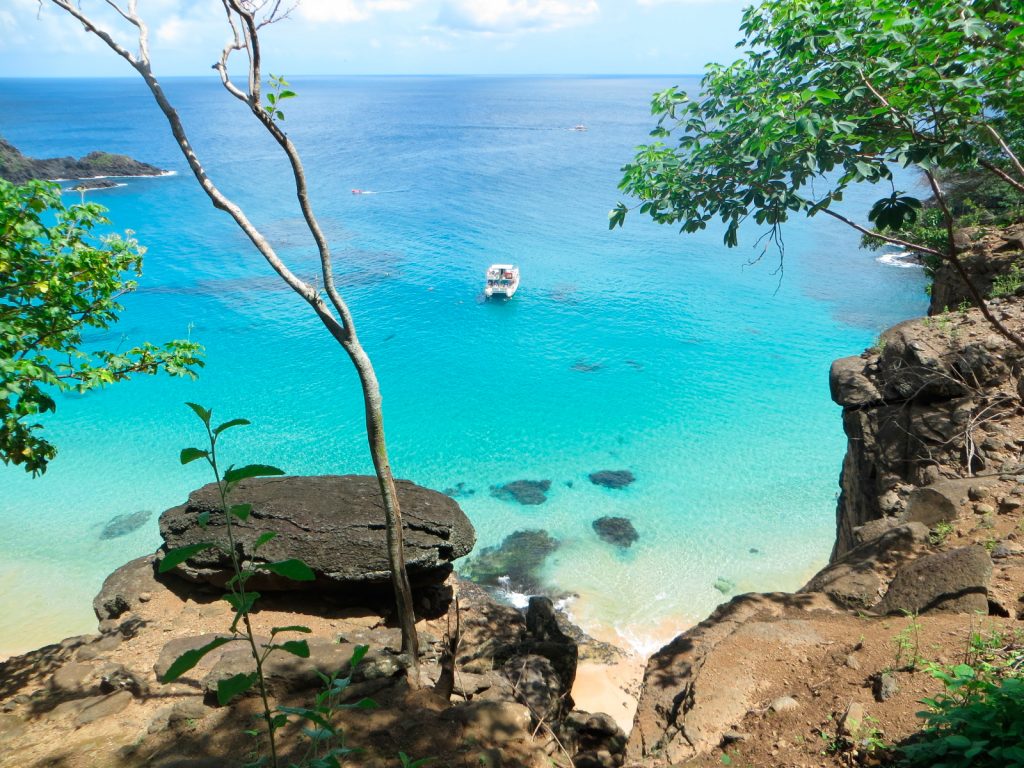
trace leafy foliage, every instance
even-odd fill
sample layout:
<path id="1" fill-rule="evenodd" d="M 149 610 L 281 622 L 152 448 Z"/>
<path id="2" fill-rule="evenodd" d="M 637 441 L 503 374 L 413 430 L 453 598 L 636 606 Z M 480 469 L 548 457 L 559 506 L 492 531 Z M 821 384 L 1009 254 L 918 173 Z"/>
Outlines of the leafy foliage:
<path id="1" fill-rule="evenodd" d="M 1024 173 L 1011 147 L 1020 147 L 1024 110 L 1024 7 L 1016 0 L 871 0 L 766 0 L 745 10 L 742 24 L 744 56 L 731 65 L 708 65 L 697 100 L 673 87 L 653 95 L 652 111 L 658 118 L 653 143 L 640 147 L 633 162 L 625 166 L 621 188 L 640 200 L 639 209 L 661 223 L 678 224 L 684 232 L 696 232 L 717 219 L 725 226 L 724 242 L 736 247 L 741 226 L 748 221 L 768 229 L 765 244 L 775 243 L 782 254 L 780 227 L 793 215 L 826 213 L 870 233 L 832 208 L 850 184 L 887 182 L 892 192 L 875 202 L 868 217 L 879 233 L 913 227 L 920 216 L 921 201 L 893 186 L 895 167 L 914 167 L 928 174 L 981 171 L 1000 184 L 1024 191 Z M 629 209 L 621 202 L 609 215 L 610 228 L 622 224 Z M 934 243 L 908 243 L 934 249 Z M 953 251 L 947 236 L 945 256 Z"/>
<path id="2" fill-rule="evenodd" d="M 993 647 L 1003 645 L 1003 638 L 996 636 L 997 644 L 975 635 L 968 662 L 948 668 L 936 665 L 930 667 L 931 674 L 942 682 L 944 690 L 935 697 L 922 700 L 928 709 L 917 714 L 925 720 L 925 727 L 916 741 L 901 747 L 902 759 L 900 764 L 909 768 L 1024 768 L 1024 681 L 1019 674 L 1024 655 L 1012 642 L 1000 649 Z"/>
<path id="3" fill-rule="evenodd" d="M 249 764 L 249 768 L 281 765 L 278 749 L 278 731 L 293 722 L 310 723 L 302 732 L 307 742 L 304 758 L 298 763 L 289 763 L 289 768 L 341 768 L 342 760 L 356 750 L 345 745 L 344 732 L 335 722 L 337 712 L 346 709 L 364 709 L 376 706 L 372 700 L 362 699 L 353 703 L 341 703 L 354 671 L 367 652 L 367 646 L 356 646 L 344 676 L 340 670 L 328 675 L 316 671 L 324 685 L 311 707 L 271 706 L 263 667 L 271 653 L 280 652 L 304 659 L 312 655 L 307 640 L 280 640 L 278 636 L 284 633 L 310 634 L 312 629 L 300 625 L 272 627 L 268 642 L 257 641 L 250 619 L 261 594 L 246 587 L 248 581 L 261 570 L 296 581 L 308 581 L 315 578 L 314 572 L 302 560 L 294 559 L 266 563 L 242 562 L 234 535 L 235 520 L 246 522 L 253 511 L 250 504 L 229 504 L 229 495 L 238 483 L 247 478 L 283 475 L 283 471 L 273 466 L 256 464 L 221 470 L 218 459 L 218 441 L 228 430 L 251 424 L 247 419 L 233 419 L 214 426 L 212 410 L 195 403 L 186 403 L 204 426 L 207 442 L 204 448 L 190 447 L 180 451 L 180 460 L 183 465 L 202 459 L 210 466 L 218 488 L 226 541 L 214 543 L 200 543 L 168 550 L 160 562 L 159 570 L 166 573 L 199 552 L 212 548 L 219 549 L 230 557 L 233 573 L 227 584 L 228 591 L 223 597 L 235 612 L 227 635 L 220 635 L 204 646 L 187 651 L 174 661 L 161 681 L 172 682 L 194 667 L 209 653 L 230 642 L 241 641 L 251 650 L 254 669 L 217 681 L 217 701 L 223 707 L 237 697 L 255 689 L 261 700 L 269 754 Z M 255 541 L 254 550 L 275 538 L 275 532 L 264 532 Z M 201 527 L 206 528 L 210 515 L 200 521 Z"/>
<path id="4" fill-rule="evenodd" d="M 140 276 L 144 250 L 131 236 L 101 236 L 96 232 L 108 223 L 103 208 L 92 203 L 64 207 L 57 185 L 34 181 L 18 187 L 0 179 L 0 461 L 21 466 L 34 474 L 42 473 L 58 451 L 43 435 L 37 416 L 56 409 L 55 393 L 70 391 L 82 393 L 140 374 L 151 374 L 162 370 L 174 376 L 194 376 L 195 368 L 201 366 L 199 345 L 189 341 L 172 341 L 160 347 L 148 343 L 123 351 L 106 350 L 86 343 L 86 331 L 109 329 L 122 308 L 117 299 L 136 288 L 136 282 L 124 276 Z"/>

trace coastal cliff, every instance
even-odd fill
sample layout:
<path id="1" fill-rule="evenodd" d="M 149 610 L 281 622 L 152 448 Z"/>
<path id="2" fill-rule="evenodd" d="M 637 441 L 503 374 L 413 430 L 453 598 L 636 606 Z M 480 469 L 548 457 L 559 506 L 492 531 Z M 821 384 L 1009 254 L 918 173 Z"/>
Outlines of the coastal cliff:
<path id="1" fill-rule="evenodd" d="M 922 669 L 926 661 L 953 665 L 975 643 L 1014 638 L 1005 647 L 1014 652 L 1024 626 L 1024 480 L 1024 354 L 962 300 L 966 289 L 950 271 L 939 269 L 932 295 L 958 308 L 902 323 L 882 333 L 873 349 L 833 363 L 829 380 L 833 400 L 841 406 L 848 447 L 842 468 L 834 547 L 829 563 L 797 593 L 739 595 L 653 655 L 647 667 L 627 754 L 635 765 L 744 766 L 879 765 L 894 759 L 890 748 L 912 738 L 920 728 L 920 699 L 940 692 L 941 683 Z M 1015 266 L 1024 261 L 1024 232 L 1013 229 L 960 235 L 972 269 L 985 291 L 1001 294 L 989 302 L 992 312 L 1012 331 L 1024 331 L 1024 315 Z"/>
<path id="2" fill-rule="evenodd" d="M 100 177 L 164 176 L 166 171 L 123 155 L 94 151 L 78 159 L 71 157 L 39 159 L 27 157 L 6 140 L 0 137 L 0 177 L 16 184 L 22 184 L 32 179 L 49 180 L 90 180 L 86 187 L 110 186 L 113 182 L 101 183 L 96 180 Z"/>

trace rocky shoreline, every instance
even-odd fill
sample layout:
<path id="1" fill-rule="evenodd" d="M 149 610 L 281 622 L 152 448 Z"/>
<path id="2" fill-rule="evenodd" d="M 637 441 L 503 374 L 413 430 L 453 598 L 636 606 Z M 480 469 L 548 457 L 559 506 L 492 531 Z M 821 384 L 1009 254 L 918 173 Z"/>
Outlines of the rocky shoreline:
<path id="1" fill-rule="evenodd" d="M 118 186 L 111 178 L 159 176 L 168 175 L 167 171 L 122 155 L 94 151 L 81 158 L 68 157 L 39 159 L 27 157 L 6 140 L 0 137 L 0 177 L 18 185 L 34 179 L 57 181 L 79 181 L 77 189 L 98 189 Z"/>
<path id="2" fill-rule="evenodd" d="M 344 716 L 349 741 L 367 750 L 353 765 L 392 766 L 398 750 L 453 766 L 574 766 L 578 768 L 745 765 L 765 768 L 885 764 L 885 748 L 917 732 L 919 701 L 941 687 L 923 668 L 925 660 L 955 664 L 972 636 L 1017 637 L 1024 627 L 1024 354 L 992 330 L 977 309 L 965 308 L 899 324 L 882 335 L 874 349 L 833 363 L 829 383 L 848 437 L 837 508 L 836 539 L 830 562 L 796 593 L 744 594 L 733 598 L 647 659 L 640 684 L 631 683 L 632 661 L 570 626 L 546 597 L 533 597 L 525 613 L 497 603 L 481 586 L 454 577 L 450 562 L 472 550 L 473 529 L 452 498 L 405 483 L 400 488 L 408 524 L 427 687 L 413 692 L 406 684 L 380 558 L 382 531 L 374 522 L 373 481 L 355 477 L 245 481 L 254 523 L 240 545 L 246 558 L 260 527 L 284 528 L 280 548 L 266 557 L 300 556 L 314 563 L 314 589 L 297 593 L 269 581 L 255 621 L 257 634 L 294 623 L 311 626 L 310 659 L 270 667 L 271 693 L 277 703 L 300 705 L 316 688 L 314 669 L 339 669 L 357 643 L 372 648 L 364 667 L 353 678 L 353 694 L 373 696 L 381 709 Z M 156 679 L 173 657 L 224 632 L 232 613 L 215 586 L 225 580 L 224 562 L 194 558 L 180 575 L 156 576 L 153 555 L 129 563 L 108 578 L 94 604 L 100 631 L 0 662 L 0 739 L 9 746 L 0 766 L 111 764 L 179 768 L 237 764 L 226 758 L 252 748 L 243 731 L 254 710 L 251 698 L 220 708 L 213 694 L 217 681 L 248 669 L 244 652 L 216 653 L 179 682 L 163 686 Z M 531 567 L 558 546 L 544 531 L 520 531 L 500 546 L 475 553 L 465 571 L 476 580 L 497 586 L 511 572 L 523 586 L 535 580 Z M 171 546 L 194 542 L 208 487 L 161 517 L 161 533 Z M 594 527 L 612 546 L 629 547 L 635 535 L 625 518 L 603 518 Z M 1024 330 L 1024 307 L 1019 296 L 992 300 L 992 310 L 1012 329 Z M 493 490 L 527 504 L 544 503 L 542 481 L 519 481 Z M 574 700 L 577 690 L 615 710 L 606 714 L 581 711 Z M 636 702 L 635 718 L 619 710 L 615 692 Z M 632 480 L 623 473 L 598 473 L 615 488 Z M 972 243 L 998 242 L 1004 264 L 1008 239 L 978 237 Z"/>

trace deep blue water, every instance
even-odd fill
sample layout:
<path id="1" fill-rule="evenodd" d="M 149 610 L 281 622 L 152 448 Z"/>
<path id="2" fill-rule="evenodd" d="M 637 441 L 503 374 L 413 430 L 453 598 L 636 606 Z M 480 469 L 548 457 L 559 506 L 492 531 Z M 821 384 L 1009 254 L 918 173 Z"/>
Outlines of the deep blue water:
<path id="1" fill-rule="evenodd" d="M 288 105 L 286 125 L 305 158 L 315 205 L 334 246 L 339 280 L 382 383 L 392 462 L 397 475 L 441 490 L 462 483 L 475 493 L 458 499 L 488 546 L 520 527 L 545 527 L 563 542 L 545 572 L 553 587 L 580 595 L 569 607 L 590 630 L 647 647 L 706 615 L 723 597 L 713 584 L 721 576 L 741 590 L 793 588 L 826 558 L 832 544 L 835 496 L 844 443 L 839 410 L 828 398 L 827 371 L 832 358 L 860 352 L 886 326 L 925 310 L 920 271 L 887 266 L 857 247 L 857 235 L 830 221 L 796 221 L 786 231 L 785 273 L 780 283 L 772 254 L 753 266 L 753 230 L 741 249 L 725 250 L 718 231 L 685 236 L 632 215 L 624 230 L 608 232 L 606 214 L 616 201 L 620 167 L 647 136 L 649 94 L 686 78 L 420 78 L 294 79 L 300 96 Z M 116 345 L 189 336 L 207 346 L 207 366 L 196 382 L 153 377 L 83 397 L 63 397 L 47 428 L 61 452 L 44 478 L 32 480 L 12 468 L 0 472 L 0 654 L 92 628 L 91 598 L 110 569 L 159 545 L 155 516 L 207 479 L 198 465 L 179 467 L 177 450 L 200 440 L 185 399 L 205 403 L 223 418 L 245 416 L 255 423 L 223 445 L 231 460 L 275 463 L 292 473 L 370 472 L 356 378 L 344 356 L 301 301 L 286 290 L 223 214 L 213 210 L 191 176 L 142 85 L 128 80 L 0 81 L 0 133 L 32 156 L 79 155 L 95 149 L 122 152 L 178 173 L 89 195 L 108 207 L 116 230 L 131 229 L 148 249 L 145 275 L 116 332 L 96 341 Z M 312 278 L 318 265 L 294 202 L 285 161 L 240 107 L 210 79 L 167 81 L 214 181 L 241 203 L 300 275 Z M 497 260 L 521 265 L 523 286 L 512 302 L 480 302 L 483 271 Z M 489 496 L 488 487 L 522 478 L 554 481 L 546 504 L 527 508 Z M 641 540 L 624 554 L 597 540 L 590 523 L 606 513 L 632 517 Z M 99 532 L 110 517 L 152 509 L 150 523 L 125 537 L 101 541 Z M 600 469 L 631 469 L 637 483 L 617 492 L 592 486 L 586 474 Z M 847 211 L 864 216 L 870 190 L 847 195 Z M 380 193 L 352 196 L 353 187 Z"/>

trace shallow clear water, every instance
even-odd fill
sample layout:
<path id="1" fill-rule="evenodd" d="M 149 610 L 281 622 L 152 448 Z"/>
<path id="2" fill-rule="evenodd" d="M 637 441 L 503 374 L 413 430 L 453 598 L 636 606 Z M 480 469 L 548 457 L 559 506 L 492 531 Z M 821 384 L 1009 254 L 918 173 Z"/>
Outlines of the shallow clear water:
<path id="1" fill-rule="evenodd" d="M 479 546 L 495 544 L 515 529 L 544 527 L 563 542 L 544 573 L 554 588 L 580 595 L 569 607 L 586 628 L 645 650 L 707 614 L 724 596 L 713 587 L 720 576 L 741 590 L 794 588 L 826 558 L 832 544 L 835 497 L 844 444 L 839 409 L 828 400 L 827 371 L 832 358 L 859 352 L 884 327 L 925 310 L 920 270 L 890 266 L 857 247 L 857 235 L 825 220 L 795 222 L 786 232 L 785 276 L 779 283 L 772 254 L 751 266 L 753 234 L 739 250 L 724 249 L 717 231 L 687 236 L 632 216 L 623 231 L 607 231 L 606 212 L 617 200 L 618 170 L 649 131 L 648 94 L 686 78 L 295 78 L 300 97 L 290 104 L 286 123 L 307 161 L 314 201 L 335 247 L 340 281 L 382 382 L 392 461 L 397 475 L 440 490 L 461 483 L 476 492 L 458 499 L 478 530 Z M 143 283 L 107 344 L 190 336 L 207 346 L 207 366 L 196 382 L 154 378 L 62 400 L 47 427 L 61 454 L 41 480 L 0 468 L 0 652 L 23 649 L 95 626 L 89 603 L 107 572 L 159 544 L 155 515 L 208 479 L 197 465 L 179 467 L 177 450 L 200 440 L 185 399 L 212 406 L 219 417 L 250 417 L 255 426 L 234 432 L 224 447 L 232 460 L 272 462 L 292 473 L 370 473 L 356 378 L 337 346 L 199 191 L 148 96 L 134 80 L 0 81 L 0 133 L 32 156 L 79 155 L 94 149 L 123 152 L 179 173 L 90 194 L 149 248 Z M 247 208 L 301 275 L 313 277 L 317 265 L 289 191 L 285 164 L 236 105 L 209 80 L 167 81 L 212 176 Z M 497 260 L 520 264 L 523 287 L 510 302 L 480 302 L 484 268 Z M 521 478 L 553 480 L 547 503 L 527 508 L 491 497 L 488 487 Z M 598 540 L 590 523 L 608 514 L 632 517 L 641 539 L 624 553 Z M 124 537 L 102 541 L 98 533 L 112 516 L 152 509 L 149 523 Z M 631 469 L 636 484 L 617 492 L 591 485 L 586 474 L 600 469 Z M 847 210 L 863 215 L 870 192 L 848 195 Z"/>

